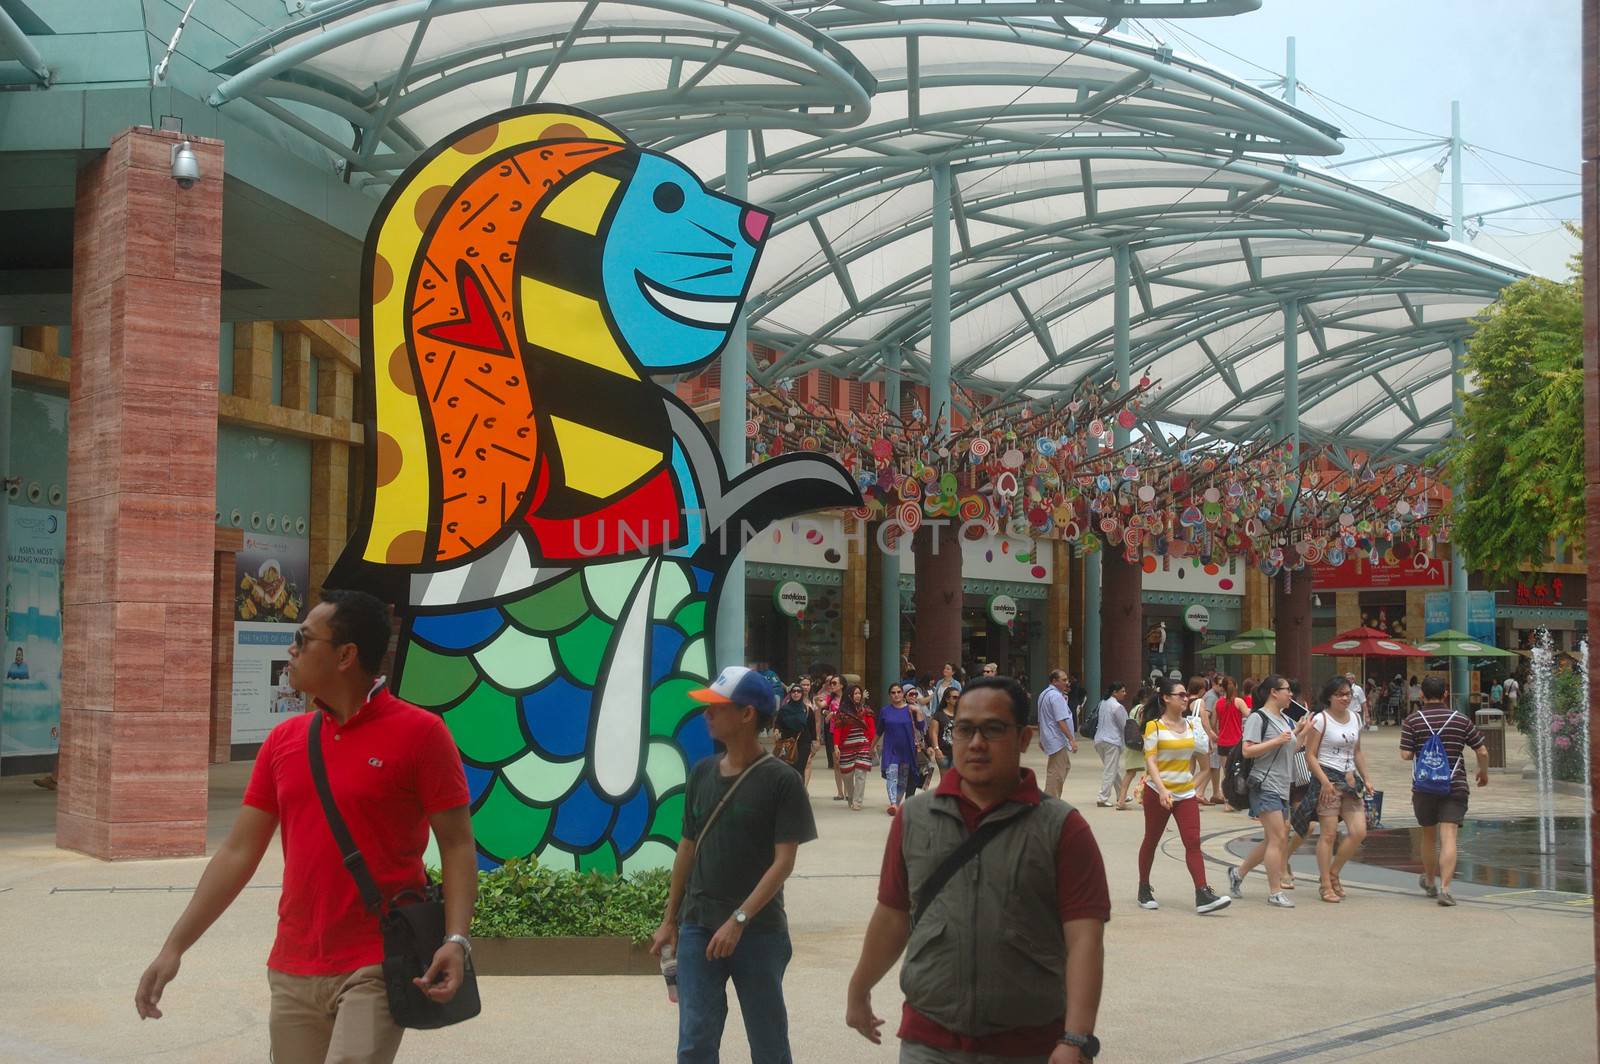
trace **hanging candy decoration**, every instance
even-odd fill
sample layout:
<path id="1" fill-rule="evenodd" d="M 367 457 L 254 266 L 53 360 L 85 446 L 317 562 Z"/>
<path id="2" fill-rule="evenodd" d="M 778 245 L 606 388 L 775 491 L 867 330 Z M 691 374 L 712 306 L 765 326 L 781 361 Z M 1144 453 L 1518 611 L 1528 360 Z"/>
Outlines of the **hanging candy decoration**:
<path id="1" fill-rule="evenodd" d="M 1140 501 L 1146 503 L 1152 502 L 1155 498 L 1156 494 L 1156 490 L 1152 485 L 1144 484 L 1138 488 L 1137 494 Z"/>
<path id="2" fill-rule="evenodd" d="M 909 533 L 915 533 L 922 525 L 922 510 L 919 504 L 908 500 L 902 504 L 897 512 L 896 518 L 900 525 Z"/>
<path id="3" fill-rule="evenodd" d="M 756 438 L 759 432 L 759 423 L 754 419 L 748 419 L 745 425 L 745 435 L 747 439 L 752 439 Z"/>
<path id="4" fill-rule="evenodd" d="M 1131 429 L 1135 426 L 1137 419 L 1134 413 L 1130 410 L 1125 408 L 1117 414 L 1117 423 L 1124 429 Z"/>

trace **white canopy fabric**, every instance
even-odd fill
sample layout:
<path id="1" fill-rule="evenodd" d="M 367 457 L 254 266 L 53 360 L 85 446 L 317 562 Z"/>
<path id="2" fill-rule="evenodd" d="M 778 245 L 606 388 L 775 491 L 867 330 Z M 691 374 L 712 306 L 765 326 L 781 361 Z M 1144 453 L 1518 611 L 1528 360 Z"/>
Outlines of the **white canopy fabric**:
<path id="1" fill-rule="evenodd" d="M 317 141 L 378 187 L 427 143 L 486 113 L 531 100 L 574 105 L 610 118 L 720 187 L 728 129 L 752 131 L 748 198 L 778 213 L 748 305 L 751 337 L 781 352 L 760 374 L 770 381 L 821 366 L 840 376 L 870 377 L 893 352 L 913 378 L 926 373 L 932 327 L 932 166 L 951 171 L 951 367 L 956 380 L 998 395 L 1044 394 L 1112 373 L 1117 247 L 1127 248 L 1132 370 L 1158 381 L 1149 418 L 1240 439 L 1272 431 L 1282 418 L 1286 302 L 1294 301 L 1301 432 L 1309 438 L 1404 454 L 1434 447 L 1449 431 L 1451 360 L 1477 314 L 1518 271 L 1469 247 L 1446 243 L 1428 179 L 1377 194 L 1296 159 L 1340 153 L 1337 129 L 1195 59 L 1111 31 L 1119 19 L 1230 14 L 1257 6 L 1256 0 L 917 3 L 913 0 L 670 0 L 511 2 L 507 0 L 338 0 L 309 8 L 229 58 L 213 103 L 259 107 Z M 1104 19 L 1098 28 L 1067 21 L 1067 15 Z"/>

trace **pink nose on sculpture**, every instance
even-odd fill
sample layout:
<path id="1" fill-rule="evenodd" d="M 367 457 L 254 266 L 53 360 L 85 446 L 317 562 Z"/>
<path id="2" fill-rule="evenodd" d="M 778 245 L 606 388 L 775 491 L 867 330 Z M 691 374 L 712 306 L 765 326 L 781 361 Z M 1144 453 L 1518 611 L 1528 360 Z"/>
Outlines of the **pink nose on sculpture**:
<path id="1" fill-rule="evenodd" d="M 759 244 L 763 239 L 772 218 L 771 214 L 755 209 L 749 209 L 744 212 L 742 220 L 742 226 L 745 234 L 753 244 Z"/>

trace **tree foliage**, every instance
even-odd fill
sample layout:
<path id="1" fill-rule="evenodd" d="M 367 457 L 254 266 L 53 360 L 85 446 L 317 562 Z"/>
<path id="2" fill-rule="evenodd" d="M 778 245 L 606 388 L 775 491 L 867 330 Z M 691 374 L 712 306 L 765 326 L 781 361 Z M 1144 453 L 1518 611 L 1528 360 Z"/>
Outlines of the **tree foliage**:
<path id="1" fill-rule="evenodd" d="M 1514 578 L 1521 564 L 1538 567 L 1549 560 L 1550 545 L 1556 536 L 1581 544 L 1584 534 L 1584 442 L 1586 435 L 1582 362 L 1583 314 L 1581 276 L 1563 283 L 1532 276 L 1509 285 L 1481 316 L 1468 348 L 1465 367 L 1476 388 L 1465 397 L 1460 432 L 1448 450 L 1449 475 L 1464 488 L 1452 501 L 1453 543 L 1465 552 L 1470 568 L 1495 578 Z"/>

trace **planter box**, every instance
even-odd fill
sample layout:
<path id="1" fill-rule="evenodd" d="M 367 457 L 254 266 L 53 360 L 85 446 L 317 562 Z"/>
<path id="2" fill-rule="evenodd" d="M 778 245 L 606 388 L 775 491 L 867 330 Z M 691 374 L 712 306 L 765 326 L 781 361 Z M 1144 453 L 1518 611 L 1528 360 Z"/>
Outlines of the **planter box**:
<path id="1" fill-rule="evenodd" d="M 478 938 L 473 941 L 473 959 L 478 974 L 485 976 L 651 975 L 660 977 L 659 960 L 648 952 L 647 944 L 636 944 L 623 937 L 529 937 L 525 938 Z"/>

